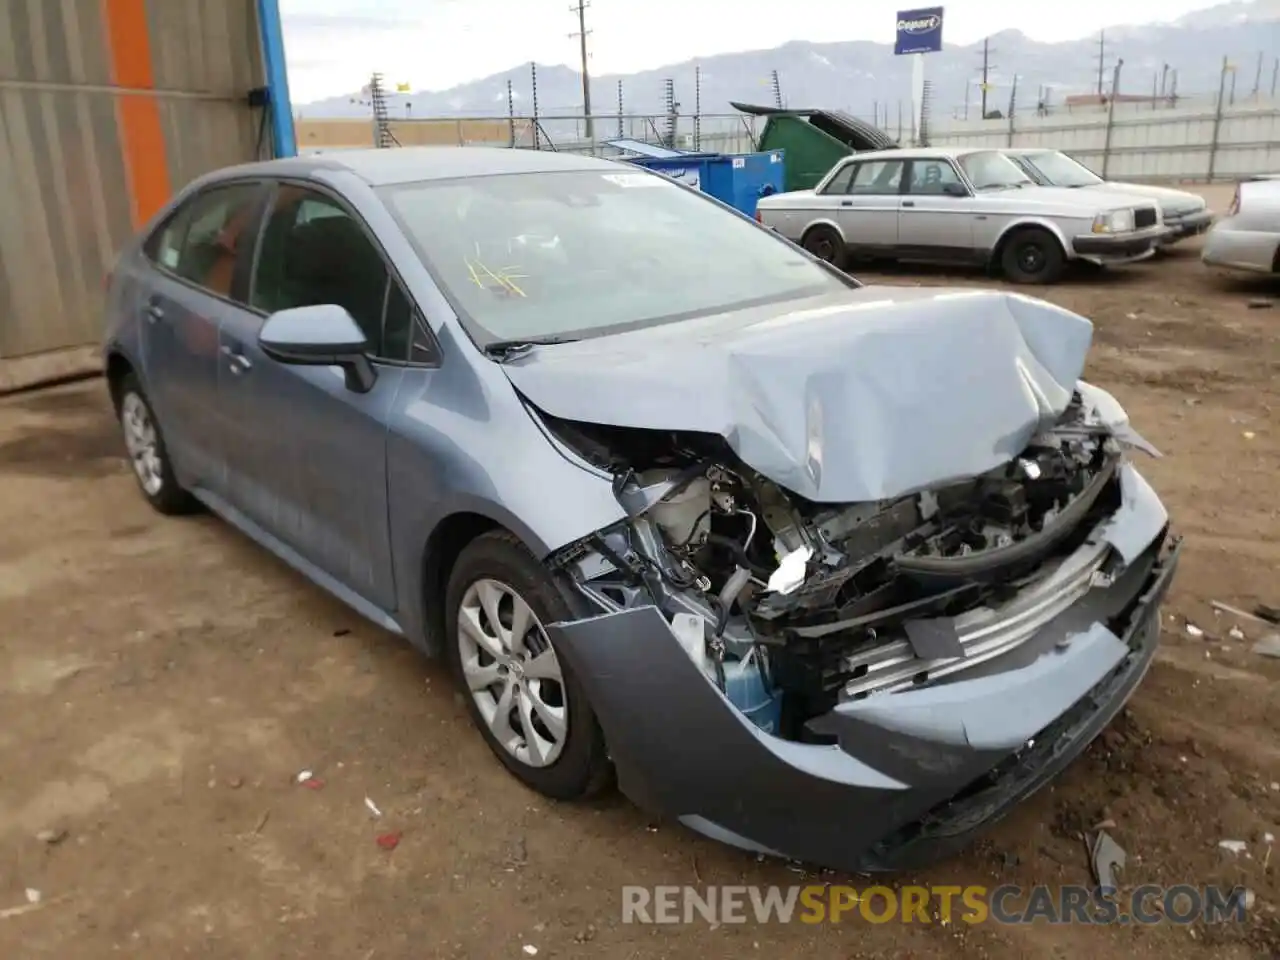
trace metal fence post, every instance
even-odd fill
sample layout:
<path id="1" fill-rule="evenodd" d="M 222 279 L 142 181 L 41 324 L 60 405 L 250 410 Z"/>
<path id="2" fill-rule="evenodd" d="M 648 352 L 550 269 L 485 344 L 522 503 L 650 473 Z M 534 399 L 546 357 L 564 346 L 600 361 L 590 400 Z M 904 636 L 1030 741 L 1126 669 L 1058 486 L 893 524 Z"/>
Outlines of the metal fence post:
<path id="1" fill-rule="evenodd" d="M 1124 60 L 1118 59 L 1113 74 L 1113 82 L 1109 99 L 1103 153 L 1101 175 L 1103 179 L 1107 179 L 1111 149 L 1116 101 L 1119 89 L 1121 70 Z"/>
<path id="2" fill-rule="evenodd" d="M 1224 56 L 1222 62 L 1219 91 L 1216 106 L 1211 138 L 1206 181 L 1211 183 L 1214 179 L 1221 127 L 1224 109 L 1224 100 L 1226 79 L 1229 63 L 1227 56 Z"/>
<path id="3" fill-rule="evenodd" d="M 1015 133 L 1015 118 L 1018 77 L 1015 73 L 1011 89 L 1008 113 L 1007 142 L 1006 146 L 1011 147 L 1014 145 Z"/>

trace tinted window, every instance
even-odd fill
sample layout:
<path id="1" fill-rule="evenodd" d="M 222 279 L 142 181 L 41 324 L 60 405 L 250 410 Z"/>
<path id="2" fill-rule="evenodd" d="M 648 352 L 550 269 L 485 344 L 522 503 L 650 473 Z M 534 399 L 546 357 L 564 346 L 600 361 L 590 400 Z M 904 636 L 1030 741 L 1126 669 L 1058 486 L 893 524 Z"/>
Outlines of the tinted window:
<path id="1" fill-rule="evenodd" d="M 912 160 L 910 181 L 908 187 L 908 192 L 915 195 L 939 195 L 944 193 L 947 184 L 957 184 L 961 182 L 959 177 L 951 163 L 944 159 L 928 160 Z"/>
<path id="2" fill-rule="evenodd" d="M 829 182 L 822 192 L 825 194 L 842 194 L 847 193 L 855 171 L 855 164 L 846 164 Z"/>
<path id="3" fill-rule="evenodd" d="M 383 339 L 383 317 L 388 298 L 388 283 L 398 290 L 381 254 L 360 225 L 342 206 L 321 193 L 293 185 L 280 186 L 264 226 L 251 295 L 252 305 L 268 313 L 294 307 L 327 304 L 343 306 L 361 327 L 374 355 L 404 360 L 408 342 L 407 299 L 390 337 Z"/>
<path id="4" fill-rule="evenodd" d="M 385 356 L 390 359 L 407 359 L 413 362 L 431 362 L 436 355 L 419 314 L 399 283 L 392 278 L 389 283 L 384 321 L 384 342 Z"/>
<path id="5" fill-rule="evenodd" d="M 851 188 L 849 192 L 856 195 L 872 195 L 895 194 L 899 193 L 903 169 L 903 162 L 898 160 L 869 161 L 858 164 Z"/>
<path id="6" fill-rule="evenodd" d="M 159 265 L 181 277 L 220 296 L 231 298 L 237 260 L 246 243 L 250 243 L 255 201 L 260 187 L 254 184 L 237 184 L 207 190 L 193 197 L 150 238 L 145 246 L 146 253 Z"/>
<path id="7" fill-rule="evenodd" d="M 477 340 L 592 336 L 741 308 L 847 290 L 849 285 L 771 232 L 660 176 L 619 167 L 464 178 L 399 185 L 379 191 Z"/>

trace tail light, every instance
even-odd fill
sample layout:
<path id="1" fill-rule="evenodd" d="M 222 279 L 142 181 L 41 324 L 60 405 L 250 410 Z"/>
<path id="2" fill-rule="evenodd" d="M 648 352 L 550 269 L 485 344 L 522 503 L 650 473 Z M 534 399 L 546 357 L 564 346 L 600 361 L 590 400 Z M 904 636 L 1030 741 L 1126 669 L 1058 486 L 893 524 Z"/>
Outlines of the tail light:
<path id="1" fill-rule="evenodd" d="M 754 214 L 754 218 L 757 223 L 763 224 L 763 218 L 761 213 L 758 209 Z"/>
<path id="2" fill-rule="evenodd" d="M 1227 216 L 1234 216 L 1239 212 L 1241 196 L 1241 188 L 1239 183 L 1237 183 L 1234 193 L 1227 212 Z"/>

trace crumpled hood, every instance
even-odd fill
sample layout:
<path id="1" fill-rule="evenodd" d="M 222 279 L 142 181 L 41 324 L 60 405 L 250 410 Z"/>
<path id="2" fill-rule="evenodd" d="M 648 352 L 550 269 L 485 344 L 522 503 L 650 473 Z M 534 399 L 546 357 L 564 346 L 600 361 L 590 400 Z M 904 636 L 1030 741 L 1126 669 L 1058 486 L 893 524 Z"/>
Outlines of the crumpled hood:
<path id="1" fill-rule="evenodd" d="M 1074 313 L 1026 296 L 988 291 L 867 286 L 847 293 L 804 301 L 800 309 L 757 308 L 543 348 L 502 366 L 515 388 L 536 407 L 557 418 L 624 427 L 703 432 L 722 436 L 743 462 L 790 491 L 817 502 L 857 502 L 884 499 L 985 472 L 1018 455 L 1034 434 L 1060 417 L 1081 374 L 1092 338 L 1092 323 Z"/>

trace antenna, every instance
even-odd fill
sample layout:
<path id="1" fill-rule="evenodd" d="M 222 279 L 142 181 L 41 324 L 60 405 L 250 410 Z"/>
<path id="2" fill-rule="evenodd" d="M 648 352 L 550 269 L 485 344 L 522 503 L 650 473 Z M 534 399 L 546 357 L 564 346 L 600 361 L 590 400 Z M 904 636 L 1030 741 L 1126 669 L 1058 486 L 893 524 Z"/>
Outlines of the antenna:
<path id="1" fill-rule="evenodd" d="M 591 3 L 580 0 L 577 4 L 570 8 L 570 12 L 576 14 L 579 26 L 578 31 L 568 35 L 579 39 L 581 64 L 583 110 L 585 117 L 585 133 L 588 140 L 594 141 L 594 129 L 592 113 L 590 90 L 589 57 L 587 39 L 591 32 L 586 26 L 586 17 L 585 12 Z"/>

